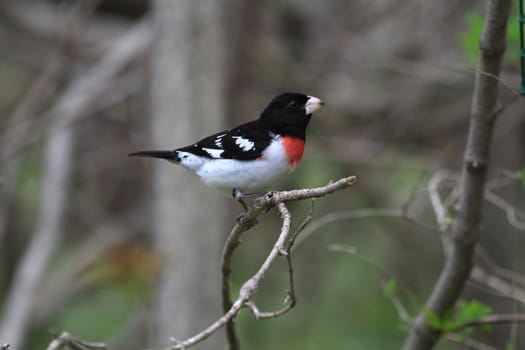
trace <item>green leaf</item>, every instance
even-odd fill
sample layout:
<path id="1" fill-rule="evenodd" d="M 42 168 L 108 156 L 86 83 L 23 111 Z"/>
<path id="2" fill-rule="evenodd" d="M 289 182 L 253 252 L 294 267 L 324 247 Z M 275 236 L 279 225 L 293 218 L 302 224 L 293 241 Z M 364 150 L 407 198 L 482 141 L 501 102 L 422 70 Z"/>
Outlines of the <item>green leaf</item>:
<path id="1" fill-rule="evenodd" d="M 490 315 L 492 311 L 491 307 L 475 300 L 469 302 L 462 300 L 457 302 L 454 308 L 447 310 L 440 316 L 434 311 L 426 307 L 424 311 L 426 318 L 427 324 L 433 328 L 441 331 L 448 332 L 455 330 L 462 327 L 466 323 L 484 316 Z M 461 332 L 463 334 L 470 334 L 476 329 L 489 330 L 491 326 L 487 325 L 481 325 L 464 328 Z"/>
<path id="2" fill-rule="evenodd" d="M 464 322 L 470 321 L 484 316 L 490 315 L 492 313 L 492 309 L 490 306 L 481 303 L 475 300 L 468 302 L 461 300 L 458 304 L 458 312 L 455 318 Z"/>
<path id="3" fill-rule="evenodd" d="M 427 307 L 426 306 L 423 310 L 423 311 L 426 317 L 426 321 L 429 326 L 437 330 L 442 330 L 443 326 L 443 322 L 437 313 L 433 310 Z"/>
<path id="4" fill-rule="evenodd" d="M 391 299 L 397 295 L 398 293 L 398 288 L 396 280 L 394 278 L 390 278 L 390 280 L 388 281 L 386 286 L 384 290 L 384 296 L 387 298 Z"/>
<path id="5" fill-rule="evenodd" d="M 466 323 L 484 316 L 490 315 L 492 311 L 491 307 L 475 300 L 468 302 L 461 299 L 450 312 L 446 312 L 443 317 L 443 322 L 442 330 L 446 332 L 459 328 Z M 480 325 L 475 327 L 474 326 L 465 328 L 462 332 L 464 334 L 471 334 L 475 329 L 490 330 L 490 325 Z"/>

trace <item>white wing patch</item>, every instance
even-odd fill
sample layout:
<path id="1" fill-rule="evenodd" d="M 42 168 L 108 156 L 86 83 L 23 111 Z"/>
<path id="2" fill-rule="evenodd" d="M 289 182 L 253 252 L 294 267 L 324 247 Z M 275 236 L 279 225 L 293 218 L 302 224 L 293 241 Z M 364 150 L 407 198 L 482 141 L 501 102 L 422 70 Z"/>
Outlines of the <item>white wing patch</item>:
<path id="1" fill-rule="evenodd" d="M 202 150 L 209 154 L 211 158 L 220 158 L 224 150 L 220 149 L 202 148 Z"/>
<path id="2" fill-rule="evenodd" d="M 240 136 L 233 136 L 233 137 L 235 140 L 235 144 L 241 148 L 241 150 L 245 151 L 249 151 L 253 149 L 255 144 L 254 143 L 254 142 L 248 139 L 244 138 Z"/>
<path id="3" fill-rule="evenodd" d="M 226 137 L 226 134 L 222 134 L 222 135 L 217 136 L 214 142 L 214 143 L 217 147 L 221 148 L 223 147 L 222 140 L 225 135 Z"/>
<path id="4" fill-rule="evenodd" d="M 251 162 L 233 159 L 205 159 L 201 167 L 196 170 L 197 175 L 201 177 L 206 184 L 224 191 L 231 195 L 233 187 L 245 193 L 250 193 L 270 189 L 282 180 L 292 171 L 282 142 L 278 141 L 271 143 L 263 153 L 263 159 Z"/>

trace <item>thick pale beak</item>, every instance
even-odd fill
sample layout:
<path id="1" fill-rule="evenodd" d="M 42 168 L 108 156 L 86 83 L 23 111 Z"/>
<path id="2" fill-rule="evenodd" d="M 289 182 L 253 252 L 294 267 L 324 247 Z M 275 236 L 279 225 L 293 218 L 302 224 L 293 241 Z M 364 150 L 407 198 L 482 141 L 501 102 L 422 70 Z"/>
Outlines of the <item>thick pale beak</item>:
<path id="1" fill-rule="evenodd" d="M 315 112 L 321 108 L 324 104 L 324 102 L 320 99 L 316 97 L 312 96 L 308 96 L 308 99 L 305 105 L 306 114 L 311 114 L 314 112 Z"/>

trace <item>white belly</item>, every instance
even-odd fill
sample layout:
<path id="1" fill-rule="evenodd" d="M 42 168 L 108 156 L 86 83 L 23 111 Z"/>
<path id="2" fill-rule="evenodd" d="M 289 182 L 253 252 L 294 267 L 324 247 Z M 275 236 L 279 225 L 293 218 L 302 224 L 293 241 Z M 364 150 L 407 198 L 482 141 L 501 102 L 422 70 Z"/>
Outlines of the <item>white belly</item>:
<path id="1" fill-rule="evenodd" d="M 293 169 L 288 161 L 282 144 L 279 139 L 277 142 L 273 142 L 263 154 L 263 158 L 255 161 L 242 161 L 230 159 L 213 159 L 205 162 L 196 170 L 196 174 L 199 175 L 206 184 L 224 191 L 230 192 L 235 188 L 245 193 L 255 192 L 270 189 L 284 179 Z"/>

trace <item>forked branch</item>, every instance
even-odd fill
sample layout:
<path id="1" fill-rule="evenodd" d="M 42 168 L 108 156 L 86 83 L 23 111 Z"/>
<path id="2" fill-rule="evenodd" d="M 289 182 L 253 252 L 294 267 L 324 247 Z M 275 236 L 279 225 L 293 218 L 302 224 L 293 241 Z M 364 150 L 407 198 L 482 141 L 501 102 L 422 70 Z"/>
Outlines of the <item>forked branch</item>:
<path id="1" fill-rule="evenodd" d="M 284 203 L 288 202 L 322 197 L 351 185 L 356 181 L 356 176 L 350 176 L 330 183 L 324 187 L 286 191 L 273 191 L 258 199 L 255 206 L 245 215 L 239 223 L 235 225 L 230 234 L 223 250 L 221 268 L 222 266 L 223 279 L 222 290 L 224 315 L 203 331 L 187 339 L 174 341 L 174 345 L 164 350 L 186 349 L 204 340 L 226 325 L 229 349 L 239 349 L 239 344 L 235 332 L 232 320 L 243 307 L 249 307 L 255 315 L 274 316 L 285 313 L 279 311 L 275 314 L 269 313 L 261 313 L 251 300 L 271 265 L 279 255 L 289 256 L 289 251 L 295 237 L 287 244 L 290 235 L 291 221 L 291 215 Z M 282 224 L 280 233 L 268 256 L 255 274 L 244 283 L 240 289 L 239 296 L 235 301 L 231 300 L 230 286 L 231 264 L 233 253 L 240 243 L 241 235 L 255 225 L 258 215 L 276 205 L 281 216 Z M 288 260 L 290 268 L 292 263 Z"/>

